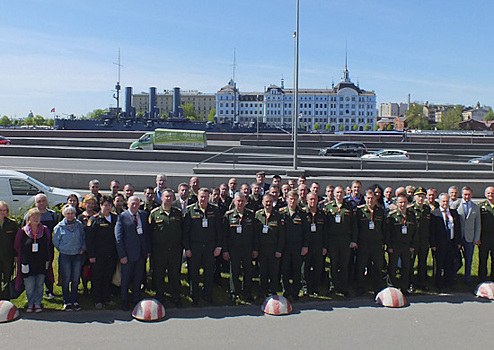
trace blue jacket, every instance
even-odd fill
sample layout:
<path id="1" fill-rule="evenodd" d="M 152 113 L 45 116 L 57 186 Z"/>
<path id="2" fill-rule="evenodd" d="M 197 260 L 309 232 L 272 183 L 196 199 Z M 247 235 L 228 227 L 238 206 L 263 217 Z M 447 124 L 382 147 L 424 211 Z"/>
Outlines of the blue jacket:
<path id="1" fill-rule="evenodd" d="M 86 242 L 84 226 L 79 220 L 75 219 L 74 230 L 70 231 L 68 228 L 66 219 L 64 219 L 56 225 L 53 232 L 53 236 L 52 240 L 54 245 L 61 254 L 70 255 L 74 255 L 79 254 L 80 251 L 86 251 Z"/>
<path id="2" fill-rule="evenodd" d="M 151 236 L 149 230 L 148 215 L 144 210 L 139 210 L 138 213 L 142 228 L 142 234 L 138 234 L 134 219 L 129 210 L 124 210 L 118 217 L 115 229 L 116 246 L 119 258 L 120 259 L 127 257 L 129 261 L 137 261 L 140 259 L 145 259 L 151 252 Z"/>

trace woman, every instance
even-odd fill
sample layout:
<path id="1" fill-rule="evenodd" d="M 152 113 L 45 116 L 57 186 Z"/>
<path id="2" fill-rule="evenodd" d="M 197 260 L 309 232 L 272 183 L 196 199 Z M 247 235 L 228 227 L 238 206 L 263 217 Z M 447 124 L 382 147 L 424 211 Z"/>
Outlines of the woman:
<path id="1" fill-rule="evenodd" d="M 8 204 L 4 201 L 0 201 L 0 299 L 5 300 L 10 300 L 9 283 L 12 277 L 14 258 L 15 260 L 15 251 L 14 246 L 15 238 L 18 228 L 16 222 L 8 217 L 10 214 Z"/>
<path id="2" fill-rule="evenodd" d="M 374 184 L 371 188 L 373 189 L 376 197 L 376 204 L 383 209 L 385 209 L 384 200 L 383 194 L 384 192 L 383 188 L 378 184 Z"/>
<path id="3" fill-rule="evenodd" d="M 125 210 L 124 205 L 125 203 L 124 196 L 120 193 L 116 195 L 113 200 L 113 212 L 118 215 L 119 215 Z"/>
<path id="4" fill-rule="evenodd" d="M 112 208 L 112 199 L 108 196 L 102 196 L 100 203 L 100 213 L 96 216 L 91 218 L 87 227 L 87 235 L 86 239 L 88 255 L 92 270 L 92 292 L 96 309 L 102 309 L 103 303 L 108 304 L 111 302 L 111 287 L 112 277 L 118 261 L 118 257 L 116 247 L 114 230 L 117 220 L 117 215 L 111 212 Z"/>
<path id="5" fill-rule="evenodd" d="M 81 214 L 77 216 L 77 218 L 85 227 L 91 217 L 97 215 L 97 213 L 95 210 L 97 202 L 96 196 L 92 194 L 87 194 L 83 199 L 82 205 L 81 205 L 84 210 Z"/>
<path id="6" fill-rule="evenodd" d="M 15 240 L 15 248 L 17 252 L 17 258 L 18 265 L 17 269 L 18 273 L 16 281 L 16 289 L 19 290 L 23 279 L 25 287 L 28 304 L 26 312 L 30 313 L 34 311 L 37 312 L 42 312 L 41 300 L 42 301 L 45 278 L 53 282 L 53 273 L 50 262 L 51 258 L 50 240 L 50 236 L 48 228 L 40 223 L 41 219 L 41 213 L 38 208 L 32 208 L 27 212 L 26 219 L 26 225 L 17 232 Z"/>
<path id="7" fill-rule="evenodd" d="M 53 243 L 55 247 L 59 252 L 59 263 L 62 275 L 62 288 L 64 304 L 63 309 L 66 311 L 81 310 L 78 300 L 78 287 L 82 264 L 82 255 L 86 249 L 85 233 L 83 224 L 75 218 L 76 212 L 75 208 L 69 205 L 65 205 L 62 209 L 63 220 L 55 227 L 53 235 Z"/>
<path id="8" fill-rule="evenodd" d="M 70 205 L 76 209 L 76 217 L 78 217 L 81 213 L 82 215 L 82 210 L 81 210 L 78 196 L 75 194 L 70 194 L 67 198 L 67 199 L 66 203 Z"/>

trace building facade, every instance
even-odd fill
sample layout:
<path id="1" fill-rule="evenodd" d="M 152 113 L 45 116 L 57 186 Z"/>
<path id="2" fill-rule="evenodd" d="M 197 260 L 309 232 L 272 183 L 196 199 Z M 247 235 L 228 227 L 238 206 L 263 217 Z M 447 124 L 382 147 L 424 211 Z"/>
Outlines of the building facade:
<path id="1" fill-rule="evenodd" d="M 299 125 L 307 130 L 325 129 L 333 131 L 374 130 L 376 121 L 376 95 L 374 91 L 365 91 L 351 81 L 346 65 L 342 81 L 330 89 L 299 89 Z M 235 83 L 231 81 L 216 93 L 216 112 L 218 121 L 245 124 L 254 123 L 258 121 L 272 127 L 291 128 L 294 104 L 294 90 L 285 88 L 282 79 L 281 86 L 271 85 L 262 92 L 251 92 L 243 93 L 238 90 Z"/>
<path id="2" fill-rule="evenodd" d="M 387 103 L 383 103 L 379 104 L 378 111 L 378 117 L 382 118 L 385 117 L 393 117 L 405 115 L 405 114 L 408 109 L 408 104 L 404 103 L 395 103 L 389 102 Z"/>
<path id="3" fill-rule="evenodd" d="M 184 105 L 189 103 L 193 105 L 196 113 L 199 119 L 207 120 L 210 111 L 215 108 L 216 102 L 216 98 L 214 93 L 203 93 L 195 90 L 193 91 L 180 91 L 181 104 Z M 168 117 L 169 112 L 173 111 L 173 90 L 165 90 L 164 93 L 158 93 L 157 96 L 156 105 L 159 109 L 159 115 Z M 145 92 L 142 92 L 138 94 L 133 94 L 133 105 L 136 109 L 136 113 L 145 113 L 149 111 L 149 104 L 150 102 L 149 93 Z"/>

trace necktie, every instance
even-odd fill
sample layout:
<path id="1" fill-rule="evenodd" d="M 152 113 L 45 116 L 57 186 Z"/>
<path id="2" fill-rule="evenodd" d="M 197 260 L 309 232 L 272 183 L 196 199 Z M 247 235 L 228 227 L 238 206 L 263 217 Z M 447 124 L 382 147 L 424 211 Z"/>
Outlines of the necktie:
<path id="1" fill-rule="evenodd" d="M 138 226 L 138 222 L 137 215 L 135 214 L 133 214 L 134 224 L 135 222 L 136 228 Z"/>

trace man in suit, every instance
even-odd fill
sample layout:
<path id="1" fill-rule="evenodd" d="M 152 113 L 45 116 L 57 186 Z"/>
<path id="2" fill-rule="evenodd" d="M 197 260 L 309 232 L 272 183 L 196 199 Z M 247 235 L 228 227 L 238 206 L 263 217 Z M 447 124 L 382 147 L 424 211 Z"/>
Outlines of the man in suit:
<path id="1" fill-rule="evenodd" d="M 150 236 L 148 222 L 148 215 L 145 211 L 139 210 L 140 203 L 139 198 L 135 196 L 131 196 L 127 201 L 128 209 L 119 215 L 115 228 L 115 233 L 117 250 L 121 265 L 121 291 L 122 309 L 126 311 L 129 309 L 130 294 L 128 290 L 131 283 L 133 284 L 132 299 L 133 303 L 139 301 L 140 297 L 141 284 L 143 283 L 146 259 L 150 256 L 151 251 Z"/>
<path id="2" fill-rule="evenodd" d="M 172 206 L 177 208 L 181 210 L 182 211 L 182 215 L 185 217 L 187 206 L 194 203 L 194 202 L 190 197 L 190 189 L 188 184 L 184 182 L 185 183 L 180 183 L 178 187 L 178 196 L 180 197 L 172 202 Z"/>
<path id="3" fill-rule="evenodd" d="M 471 188 L 467 186 L 462 188 L 462 199 L 458 205 L 457 210 L 461 222 L 462 244 L 464 250 L 465 270 L 464 281 L 466 285 L 471 286 L 471 270 L 474 251 L 474 247 L 480 245 L 480 236 L 481 222 L 479 206 L 471 200 L 473 193 Z"/>
<path id="4" fill-rule="evenodd" d="M 455 256 L 458 252 L 461 246 L 461 226 L 460 219 L 456 210 L 449 208 L 450 198 L 448 194 L 444 193 L 439 196 L 439 203 L 440 207 L 432 211 L 431 234 L 431 250 L 435 252 L 436 265 L 435 280 L 436 287 L 440 290 L 448 286 L 453 286 L 455 282 L 456 269 L 454 265 Z"/>
<path id="5" fill-rule="evenodd" d="M 480 203 L 479 203 L 481 219 L 481 243 L 479 247 L 479 261 L 478 274 L 480 282 L 484 282 L 488 280 L 493 281 L 494 277 L 494 187 L 490 186 L 485 189 L 485 196 L 486 200 Z M 487 266 L 489 253 L 490 253 L 491 259 L 490 280 L 487 276 Z"/>

